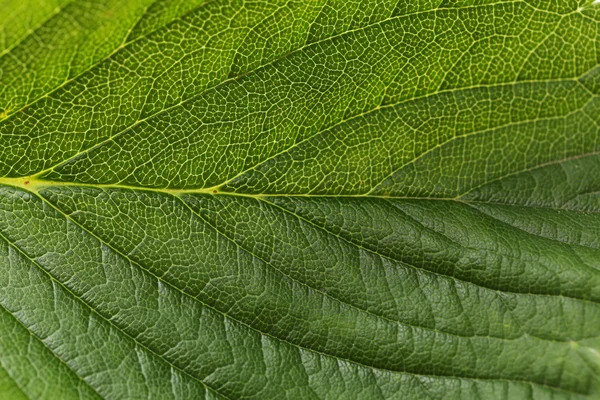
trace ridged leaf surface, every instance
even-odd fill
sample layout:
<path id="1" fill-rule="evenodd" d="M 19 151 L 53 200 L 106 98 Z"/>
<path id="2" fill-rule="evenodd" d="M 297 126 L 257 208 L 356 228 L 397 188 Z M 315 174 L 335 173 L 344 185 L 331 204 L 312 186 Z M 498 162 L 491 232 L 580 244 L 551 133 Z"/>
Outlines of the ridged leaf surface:
<path id="1" fill-rule="evenodd" d="M 599 399 L 600 395 L 600 7 L 599 0 L 230 0 L 0 0 L 0 399 Z"/>

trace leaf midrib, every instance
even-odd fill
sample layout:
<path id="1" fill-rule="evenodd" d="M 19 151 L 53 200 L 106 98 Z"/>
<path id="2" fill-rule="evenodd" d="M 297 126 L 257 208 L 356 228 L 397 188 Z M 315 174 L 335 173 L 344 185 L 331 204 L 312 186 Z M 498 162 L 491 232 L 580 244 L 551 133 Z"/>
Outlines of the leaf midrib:
<path id="1" fill-rule="evenodd" d="M 14 178 L 10 177 L 0 177 L 0 185 L 9 186 L 36 193 L 45 188 L 60 187 L 71 187 L 94 188 L 105 190 L 118 189 L 156 193 L 170 194 L 178 196 L 188 194 L 218 195 L 262 199 L 272 197 L 315 198 L 340 198 L 408 200 L 440 201 L 457 202 L 471 204 L 481 204 L 554 210 L 582 214 L 600 214 L 600 210 L 595 211 L 573 209 L 540 205 L 509 203 L 491 201 L 464 199 L 463 197 L 467 192 L 454 197 L 388 195 L 356 194 L 325 194 L 303 193 L 248 193 L 219 190 L 222 185 L 206 188 L 178 189 L 148 187 L 113 183 L 103 184 L 63 181 L 44 179 L 34 175 Z M 545 163 L 487 181 L 474 189 L 523 173 L 531 172 L 537 169 L 588 156 L 600 155 L 600 151 L 595 151 Z"/>
<path id="2" fill-rule="evenodd" d="M 405 196 L 365 195 L 330 195 L 292 194 L 247 194 L 231 192 L 215 192 L 211 189 L 176 190 L 147 188 L 122 185 L 93 185 L 58 181 L 54 182 L 41 179 L 28 181 L 23 178 L 0 178 L 0 185 L 12 186 L 31 193 L 40 198 L 45 202 L 49 202 L 40 192 L 44 189 L 50 189 L 57 187 L 93 188 L 103 190 L 126 190 L 150 193 L 160 193 L 169 195 L 181 200 L 185 207 L 189 208 L 188 204 L 180 196 L 194 194 L 217 196 L 229 196 L 253 199 L 280 208 L 285 212 L 290 214 L 352 245 L 379 256 L 406 265 L 403 261 L 362 246 L 341 236 L 294 213 L 271 202 L 269 198 L 287 197 L 294 198 L 324 198 L 341 199 L 345 198 L 364 199 L 439 201 L 443 201 L 466 204 L 479 204 L 524 207 L 523 205 L 470 200 L 465 200 L 458 198 L 412 197 Z M 469 281 L 422 268 L 411 264 L 411 268 L 452 279 L 488 290 L 498 292 L 535 296 L 563 297 L 596 305 L 600 304 L 592 300 L 560 294 L 534 293 L 503 290 L 485 286 Z M 509 227 L 519 230 L 536 237 L 534 234 L 505 223 Z M 569 246 L 582 247 L 586 246 L 561 242 Z M 572 212 L 585 214 L 586 212 L 568 210 Z M 534 207 L 545 209 L 555 209 L 550 207 Z M 549 238 L 541 237 L 547 240 L 553 240 Z M 386 318 L 377 314 L 377 317 Z M 61 209 L 60 213 L 66 215 Z M 196 211 L 190 210 L 196 215 Z"/>

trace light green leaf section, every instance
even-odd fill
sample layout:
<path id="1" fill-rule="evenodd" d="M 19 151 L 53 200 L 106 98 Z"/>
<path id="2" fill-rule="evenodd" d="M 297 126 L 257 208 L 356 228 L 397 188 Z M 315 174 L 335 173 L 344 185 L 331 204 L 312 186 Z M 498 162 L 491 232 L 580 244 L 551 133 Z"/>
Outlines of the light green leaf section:
<path id="1" fill-rule="evenodd" d="M 24 393 L 12 379 L 3 368 L 0 372 L 0 389 L 3 394 L 8 397 L 17 400 L 27 399 L 27 397 Z"/>
<path id="2" fill-rule="evenodd" d="M 254 1 L 250 0 L 0 1 L 0 399 L 596 399 L 600 397 L 600 3 L 588 0 Z"/>
<path id="3" fill-rule="evenodd" d="M 5 23 L 4 31 L 12 33 L 11 25 L 17 25 L 20 37 L 14 41 L 9 35 L 5 40 L 4 49 L 0 54 L 0 116 L 4 118 L 45 97 L 109 55 L 120 48 L 133 23 L 143 15 L 145 4 L 149 4 L 151 0 L 143 0 L 125 3 L 117 0 L 104 0 L 89 2 L 78 0 L 36 0 L 1 2 L 0 8 L 9 15 L 15 13 L 13 19 L 9 18 Z M 23 24 L 29 19 L 31 23 Z"/>
<path id="4" fill-rule="evenodd" d="M 31 0 L 27 1 L 17 0 L 3 0 L 0 2 L 3 12 L 0 34 L 1 54 L 3 55 L 9 52 L 28 36 L 28 32 L 32 31 L 60 12 L 61 8 L 68 4 L 70 0 L 57 0 L 53 1 L 39 0 Z"/>

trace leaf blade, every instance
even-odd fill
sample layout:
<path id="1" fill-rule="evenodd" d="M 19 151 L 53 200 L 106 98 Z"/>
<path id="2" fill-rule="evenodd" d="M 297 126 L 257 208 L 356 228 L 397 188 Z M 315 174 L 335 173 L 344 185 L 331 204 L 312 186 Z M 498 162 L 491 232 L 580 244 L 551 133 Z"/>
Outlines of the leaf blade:
<path id="1" fill-rule="evenodd" d="M 44 9 L 30 18 L 41 26 L 20 42 L 17 28 L 0 60 L 0 81 L 8 84 L 0 101 L 0 310 L 4 330 L 32 336 L 30 353 L 9 335 L 0 335 L 0 392 L 11 389 L 27 397 L 176 398 L 596 398 L 599 388 L 600 319 L 599 174 L 598 68 L 599 8 L 589 0 L 544 3 L 537 0 L 494 1 L 284 2 L 161 0 L 118 4 L 104 0 L 94 4 L 94 25 L 75 27 L 74 41 L 68 42 L 68 15 L 84 15 L 89 4 L 73 3 L 44 23 Z M 40 59 L 17 66 L 6 61 L 39 47 Z M 15 83 L 18 72 L 39 71 L 38 81 Z M 44 382 L 30 380 L 43 361 L 49 359 Z M 38 83 L 56 66 L 56 73 L 42 90 Z M 43 46 L 56 42 L 62 51 Z"/>

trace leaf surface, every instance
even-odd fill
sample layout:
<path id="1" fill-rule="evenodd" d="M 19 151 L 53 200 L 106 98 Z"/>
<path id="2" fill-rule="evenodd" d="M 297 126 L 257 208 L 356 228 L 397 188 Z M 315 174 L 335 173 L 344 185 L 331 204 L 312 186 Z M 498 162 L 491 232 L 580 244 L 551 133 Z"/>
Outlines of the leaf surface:
<path id="1" fill-rule="evenodd" d="M 0 74 L 0 397 L 19 399 L 247 398 L 334 399 L 596 399 L 600 394 L 600 5 L 590 0 L 331 1 L 117 0 L 0 0 Z"/>

